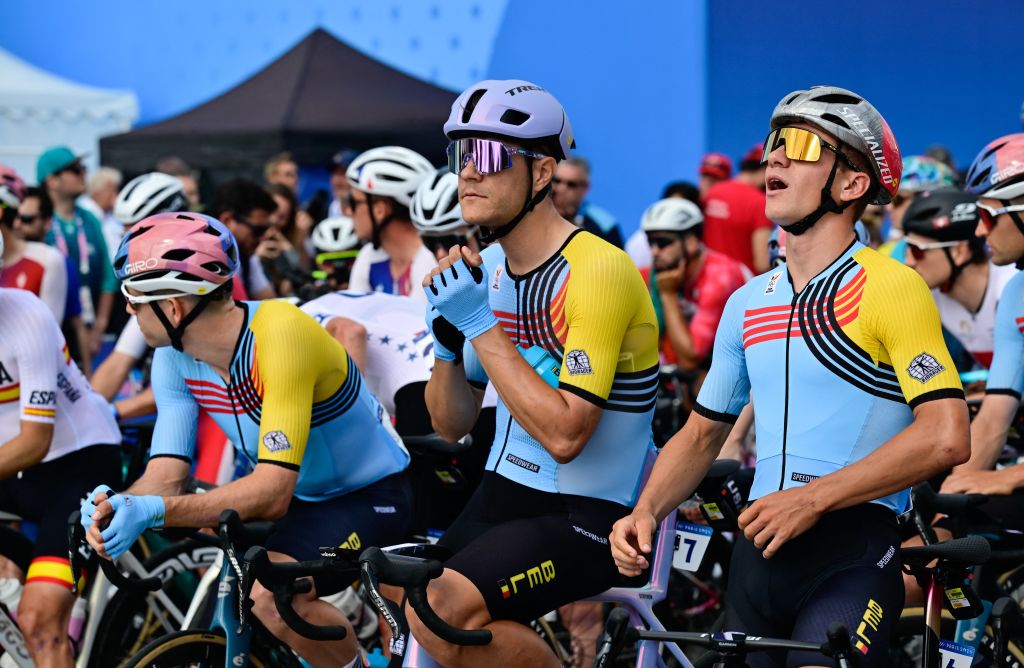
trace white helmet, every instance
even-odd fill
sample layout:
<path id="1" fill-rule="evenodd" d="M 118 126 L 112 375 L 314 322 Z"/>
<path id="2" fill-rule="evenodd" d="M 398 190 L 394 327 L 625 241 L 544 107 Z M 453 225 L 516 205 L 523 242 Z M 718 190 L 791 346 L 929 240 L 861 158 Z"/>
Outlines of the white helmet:
<path id="1" fill-rule="evenodd" d="M 315 226 L 312 233 L 312 243 L 319 253 L 329 253 L 345 251 L 357 248 L 359 244 L 352 219 L 346 216 L 339 216 L 325 219 Z"/>
<path id="2" fill-rule="evenodd" d="M 387 146 L 369 150 L 356 157 L 346 170 L 346 178 L 352 187 L 369 195 L 377 195 L 391 198 L 405 207 L 409 207 L 415 190 L 423 180 L 434 173 L 435 169 L 426 158 L 412 150 L 397 146 Z"/>
<path id="3" fill-rule="evenodd" d="M 158 213 L 184 211 L 189 207 L 180 179 L 157 171 L 139 176 L 132 180 L 119 192 L 115 202 L 114 215 L 125 226 L 133 225 L 143 219 Z"/>
<path id="4" fill-rule="evenodd" d="M 642 229 L 646 232 L 664 231 L 680 233 L 685 232 L 702 224 L 704 220 L 700 208 L 691 201 L 680 198 L 668 198 L 657 201 L 644 212 L 642 219 Z"/>
<path id="5" fill-rule="evenodd" d="M 411 222 L 421 234 L 432 235 L 447 233 L 467 225 L 461 216 L 461 210 L 458 197 L 458 176 L 445 169 L 439 171 L 432 177 L 424 180 L 414 194 L 410 208 Z"/>

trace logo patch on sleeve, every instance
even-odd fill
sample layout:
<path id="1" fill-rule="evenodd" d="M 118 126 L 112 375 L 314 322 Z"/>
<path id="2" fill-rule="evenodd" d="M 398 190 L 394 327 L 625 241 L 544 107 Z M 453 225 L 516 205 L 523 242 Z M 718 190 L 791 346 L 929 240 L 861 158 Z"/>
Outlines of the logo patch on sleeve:
<path id="1" fill-rule="evenodd" d="M 587 375 L 593 373 L 589 358 L 585 351 L 578 349 L 568 351 L 565 358 L 565 362 L 570 375 Z"/>
<path id="2" fill-rule="evenodd" d="M 281 431 L 272 431 L 264 434 L 262 441 L 267 450 L 271 452 L 279 452 L 289 450 L 291 446 L 287 436 Z"/>
<path id="3" fill-rule="evenodd" d="M 912 360 L 907 369 L 909 375 L 922 383 L 924 383 L 945 370 L 944 366 L 932 356 L 924 351 Z"/>

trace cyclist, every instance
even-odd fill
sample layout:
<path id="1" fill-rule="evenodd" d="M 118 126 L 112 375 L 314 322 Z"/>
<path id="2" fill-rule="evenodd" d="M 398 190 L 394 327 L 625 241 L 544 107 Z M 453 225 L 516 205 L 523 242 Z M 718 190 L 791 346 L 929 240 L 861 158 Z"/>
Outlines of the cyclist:
<path id="1" fill-rule="evenodd" d="M 904 235 L 903 218 L 907 208 L 918 193 L 956 186 L 956 176 L 952 170 L 942 163 L 928 156 L 910 156 L 904 159 L 903 175 L 897 192 L 885 208 L 884 217 L 880 232 L 881 239 L 885 242 L 879 247 L 879 251 L 903 262 L 906 252 L 905 246 L 901 241 Z"/>
<path id="2" fill-rule="evenodd" d="M 1024 319 L 1024 273 L 1017 272 L 1005 286 L 996 309 L 994 353 L 983 402 L 971 425 L 972 451 L 970 461 L 956 469 L 943 484 L 943 491 L 1007 494 L 1024 485 L 1024 467 L 1017 465 L 996 471 L 992 470 L 1006 441 L 1008 430 L 1019 408 L 1024 386 Z M 979 198 L 977 234 L 985 239 L 991 252 L 993 264 L 1003 266 L 1024 264 L 1024 169 L 1024 132 L 999 138 L 987 145 L 975 159 L 967 174 L 966 190 Z"/>
<path id="3" fill-rule="evenodd" d="M 649 295 L 627 254 L 559 216 L 548 196 L 556 164 L 569 155 L 575 139 L 564 109 L 548 91 L 529 82 L 488 80 L 475 84 L 457 98 L 445 126 L 450 170 L 459 174 L 459 194 L 464 220 L 480 227 L 483 240 L 492 244 L 479 255 L 457 246 L 424 281 L 437 359 L 425 394 L 436 431 L 450 440 L 466 434 L 474 424 L 488 378 L 499 392 L 497 432 L 481 485 L 441 542 L 455 552 L 428 595 L 442 617 L 458 626 L 492 630 L 493 642 L 483 647 L 454 647 L 433 636 L 410 611 L 409 622 L 415 638 L 443 665 L 558 665 L 554 655 L 524 623 L 557 607 L 601 592 L 617 579 L 605 538 L 616 516 L 633 505 L 647 452 L 652 446 L 651 422 L 658 376 L 657 329 Z"/>
<path id="4" fill-rule="evenodd" d="M 996 307 L 1006 283 L 1019 272 L 1011 265 L 998 266 L 990 262 L 983 239 L 974 235 L 978 223 L 977 197 L 952 188 L 919 193 L 905 211 L 902 221 L 907 249 L 905 263 L 916 270 L 932 290 L 951 351 L 960 371 L 967 371 L 979 365 L 989 369 L 992 359 Z"/>
<path id="5" fill-rule="evenodd" d="M 244 519 L 276 519 L 278 528 L 266 545 L 278 560 L 318 558 L 320 545 L 349 546 L 389 544 L 403 538 L 410 506 L 408 485 L 404 473 L 410 458 L 390 425 L 390 418 L 368 390 L 344 349 L 310 318 L 285 301 L 235 302 L 230 299 L 232 281 L 239 269 L 240 255 L 226 226 L 212 217 L 188 213 L 163 213 L 140 222 L 131 229 L 118 250 L 114 268 L 148 343 L 159 348 L 154 356 L 152 378 L 158 409 L 150 456 L 144 475 L 125 492 L 110 497 L 109 487 L 96 488 L 83 503 L 83 524 L 88 526 L 88 540 L 101 556 L 116 558 L 147 528 L 166 526 L 213 527 L 224 507 L 236 509 Z M 254 465 L 252 473 L 201 495 L 182 495 L 182 484 L 191 470 L 198 408 L 203 407 Z M 352 630 L 344 641 L 316 643 L 291 632 L 277 616 L 271 595 L 258 587 L 254 611 L 265 626 L 313 665 L 355 665 L 356 646 Z M 296 609 L 312 623 L 347 624 L 343 614 L 315 597 L 335 592 L 349 583 L 316 577 L 313 592 L 295 598 Z"/>
<path id="6" fill-rule="evenodd" d="M 313 277 L 331 290 L 345 289 L 348 285 L 353 265 L 359 251 L 359 240 L 355 233 L 354 223 L 350 217 L 344 216 L 326 218 L 314 227 L 311 238 L 316 254 L 314 258 L 316 269 Z"/>
<path id="7" fill-rule="evenodd" d="M 864 246 L 854 237 L 854 222 L 869 202 L 888 202 L 900 180 L 900 155 L 895 139 L 877 109 L 857 94 L 837 87 L 815 87 L 787 94 L 774 110 L 764 149 L 767 192 L 766 215 L 787 231 L 787 263 L 751 280 L 730 298 L 716 338 L 712 364 L 688 423 L 666 445 L 632 514 L 616 523 L 610 542 L 620 573 L 637 575 L 647 568 L 656 522 L 690 495 L 717 454 L 735 419 L 752 394 L 756 418 L 758 461 L 749 508 L 738 518 L 741 530 L 729 571 L 727 627 L 753 634 L 820 642 L 829 625 L 839 620 L 855 633 L 853 640 L 866 665 L 885 665 L 889 632 L 900 611 L 903 597 L 896 516 L 907 508 L 910 486 L 967 459 L 968 418 L 962 389 L 942 339 L 937 310 L 923 281 L 912 270 Z M 782 655 L 747 659 L 762 665 L 784 663 Z M 789 665 L 814 664 L 812 657 L 789 655 Z"/>
<path id="8" fill-rule="evenodd" d="M 126 229 L 138 222 L 154 214 L 169 211 L 181 211 L 186 209 L 188 204 L 182 184 L 178 178 L 159 172 L 151 172 L 137 177 L 128 182 L 118 193 L 114 207 L 114 214 Z"/>
<path id="9" fill-rule="evenodd" d="M 40 297 L 51 311 L 58 322 L 63 320 L 67 301 L 68 277 L 65 258 L 55 249 L 42 243 L 23 239 L 13 228 L 21 216 L 19 209 L 26 198 L 27 190 L 23 181 L 14 170 L 4 165 L 0 165 L 0 238 L 4 245 L 2 264 L 3 268 L 0 272 L 0 286 L 25 289 Z"/>
<path id="10" fill-rule="evenodd" d="M 682 198 L 668 198 L 656 202 L 645 211 L 641 224 L 650 245 L 654 268 L 650 282 L 653 302 L 659 316 L 659 331 L 664 332 L 675 360 L 684 371 L 694 371 L 701 367 L 710 354 L 718 324 L 729 296 L 750 278 L 749 271 L 740 263 L 725 255 L 704 247 L 702 243 L 703 215 L 696 204 Z"/>
<path id="11" fill-rule="evenodd" d="M 468 224 L 462 219 L 458 196 L 458 176 L 452 173 L 445 168 L 423 182 L 416 190 L 410 208 L 411 219 L 424 244 L 438 261 L 447 256 L 452 245 L 466 246 L 477 252 L 482 248 L 476 236 L 476 229 Z"/>
<path id="12" fill-rule="evenodd" d="M 413 195 L 421 182 L 435 173 L 434 167 L 420 154 L 402 147 L 389 146 L 373 149 L 361 154 L 349 165 L 346 175 L 351 187 L 348 196 L 348 210 L 344 212 L 353 218 L 357 235 L 366 244 L 360 251 L 352 270 L 349 287 L 354 292 L 383 292 L 422 299 L 422 293 L 414 287 L 416 280 L 437 264 L 434 256 L 422 243 L 411 221 L 409 210 Z"/>
<path id="13" fill-rule="evenodd" d="M 91 391 L 83 375 L 68 356 L 65 341 L 51 312 L 34 294 L 18 289 L 0 288 L 0 415 L 0 510 L 14 513 L 38 526 L 38 534 L 17 612 L 18 622 L 36 666 L 74 666 L 74 657 L 67 630 L 74 598 L 70 594 L 72 579 L 67 550 L 67 518 L 90 488 L 104 479 L 113 480 L 120 478 L 120 433 L 103 398 Z M 11 205 L 1 196 L 5 186 L 0 185 L 0 201 L 5 213 Z"/>

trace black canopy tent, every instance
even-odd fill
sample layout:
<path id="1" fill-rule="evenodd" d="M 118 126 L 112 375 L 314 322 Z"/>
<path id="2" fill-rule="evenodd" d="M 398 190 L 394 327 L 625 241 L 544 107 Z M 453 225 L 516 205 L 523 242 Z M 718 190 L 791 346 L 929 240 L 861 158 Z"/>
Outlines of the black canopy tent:
<path id="1" fill-rule="evenodd" d="M 359 52 L 318 28 L 277 60 L 231 90 L 187 112 L 155 124 L 101 140 L 102 161 L 133 175 L 151 170 L 159 157 L 177 154 L 215 183 L 238 175 L 262 180 L 261 167 L 270 156 L 287 149 L 301 165 L 326 165 L 340 148 L 365 149 L 394 143 L 419 151 L 437 164 L 442 163 L 445 141 L 442 129 L 455 94 L 395 70 Z"/>

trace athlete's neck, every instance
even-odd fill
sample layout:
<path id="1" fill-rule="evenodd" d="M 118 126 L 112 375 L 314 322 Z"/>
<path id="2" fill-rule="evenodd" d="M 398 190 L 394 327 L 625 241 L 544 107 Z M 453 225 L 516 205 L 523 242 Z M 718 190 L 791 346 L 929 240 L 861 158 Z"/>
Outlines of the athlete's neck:
<path id="1" fill-rule="evenodd" d="M 56 214 L 60 216 L 64 221 L 69 221 L 73 219 L 76 198 L 70 198 L 61 196 L 56 194 L 52 191 L 50 192 Z"/>
<path id="2" fill-rule="evenodd" d="M 787 234 L 787 251 L 786 264 L 794 291 L 799 293 L 809 281 L 839 258 L 855 239 L 852 222 L 843 214 L 825 214 L 811 229 L 800 235 Z"/>
<path id="3" fill-rule="evenodd" d="M 228 378 L 230 374 L 230 366 L 245 318 L 245 310 L 233 302 L 226 308 L 219 302 L 214 302 L 186 328 L 182 342 L 185 353 L 209 365 L 223 378 Z"/>
<path id="4" fill-rule="evenodd" d="M 980 309 L 985 296 L 989 280 L 989 262 L 971 262 L 963 268 L 948 293 L 950 297 L 961 304 L 971 313 L 977 313 Z"/>
<path id="5" fill-rule="evenodd" d="M 699 276 L 704 266 L 706 258 L 706 250 L 702 248 L 697 254 L 686 262 L 683 279 L 683 284 L 690 284 Z"/>
<path id="6" fill-rule="evenodd" d="M 393 273 L 401 274 L 410 266 L 423 244 L 416 230 L 411 223 L 395 220 L 381 230 L 381 249 L 388 255 Z"/>
<path id="7" fill-rule="evenodd" d="M 559 250 L 571 234 L 578 229 L 575 225 L 561 217 L 556 211 L 550 198 L 545 198 L 508 234 L 497 241 L 505 253 L 509 268 L 516 275 L 525 274 L 541 265 Z"/>

